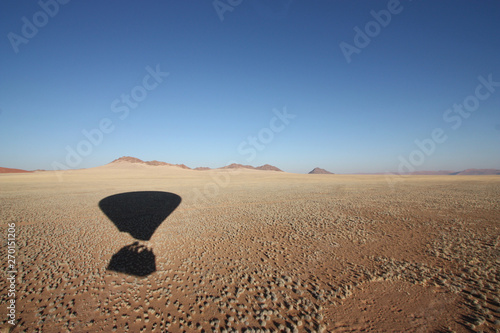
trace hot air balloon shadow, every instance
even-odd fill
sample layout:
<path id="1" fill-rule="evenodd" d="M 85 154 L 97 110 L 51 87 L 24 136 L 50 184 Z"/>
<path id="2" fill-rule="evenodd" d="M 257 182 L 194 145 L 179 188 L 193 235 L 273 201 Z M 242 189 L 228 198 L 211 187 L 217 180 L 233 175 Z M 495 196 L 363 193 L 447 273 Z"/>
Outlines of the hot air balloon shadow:
<path id="1" fill-rule="evenodd" d="M 99 206 L 102 211 L 115 225 L 119 231 L 128 233 L 138 241 L 124 247 L 119 251 L 113 255 L 107 269 L 118 272 L 136 276 L 146 276 L 156 271 L 156 259 L 152 249 L 139 242 L 142 241 L 149 241 L 154 233 L 164 220 L 177 208 L 181 201 L 181 197 L 173 193 L 157 191 L 140 191 L 121 193 L 106 197 L 99 202 Z"/>

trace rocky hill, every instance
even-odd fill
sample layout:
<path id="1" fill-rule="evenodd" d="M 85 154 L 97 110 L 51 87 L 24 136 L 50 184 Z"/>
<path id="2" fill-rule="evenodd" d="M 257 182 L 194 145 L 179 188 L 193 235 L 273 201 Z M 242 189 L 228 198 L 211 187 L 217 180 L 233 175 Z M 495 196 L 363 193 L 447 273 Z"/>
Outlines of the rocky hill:
<path id="1" fill-rule="evenodd" d="M 183 164 L 172 164 L 160 161 L 155 160 L 151 161 L 144 161 L 140 159 L 133 157 L 128 156 L 124 156 L 114 160 L 109 164 L 118 163 L 135 163 L 148 165 L 155 166 L 176 166 L 185 169 L 190 169 L 190 168 Z"/>
<path id="2" fill-rule="evenodd" d="M 274 166 L 267 164 L 254 168 L 258 170 L 273 171 L 277 171 L 282 172 L 282 170 Z"/>
<path id="3" fill-rule="evenodd" d="M 152 161 L 144 161 L 138 158 L 133 157 L 129 156 L 123 156 L 113 161 L 108 164 L 121 163 L 134 163 L 146 165 L 157 166 L 176 166 L 185 169 L 192 169 L 187 166 L 183 164 L 171 164 L 166 162 L 154 160 Z M 273 171 L 277 171 L 282 172 L 282 170 L 274 166 L 267 164 L 261 166 L 255 167 L 249 165 L 245 165 L 235 163 L 219 168 L 220 169 L 247 169 L 256 170 Z M 210 170 L 212 168 L 204 167 L 198 167 L 193 169 L 194 170 L 202 171 L 206 170 Z"/>
<path id="4" fill-rule="evenodd" d="M 254 170 L 273 171 L 277 171 L 282 172 L 282 170 L 274 166 L 267 164 L 261 166 L 255 167 L 254 167 L 250 165 L 245 165 L 234 163 L 227 166 L 222 167 L 219 169 L 241 169 L 241 168 Z"/>
<path id="5" fill-rule="evenodd" d="M 324 169 L 317 167 L 315 168 L 307 174 L 335 174 Z"/>

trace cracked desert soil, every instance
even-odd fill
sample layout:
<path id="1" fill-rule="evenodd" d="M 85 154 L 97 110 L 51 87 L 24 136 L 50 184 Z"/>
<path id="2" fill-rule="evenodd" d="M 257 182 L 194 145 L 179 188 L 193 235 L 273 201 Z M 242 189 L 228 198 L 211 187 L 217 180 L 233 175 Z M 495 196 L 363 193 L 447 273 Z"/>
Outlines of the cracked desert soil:
<path id="1" fill-rule="evenodd" d="M 196 171 L 170 167 L 124 164 L 64 172 L 61 182 L 54 172 L 0 175 L 0 218 L 2 229 L 3 268 L 7 265 L 7 224 L 15 221 L 17 233 L 16 327 L 7 324 L 7 282 L 4 274 L 0 291 L 0 323 L 5 331 L 20 332 L 358 332 L 464 332 L 477 331 L 494 332 L 500 329 L 499 299 L 500 235 L 500 176 L 406 176 L 390 187 L 384 176 L 304 175 L 267 171 L 239 170 Z M 113 255 L 135 241 L 128 233 L 120 232 L 99 208 L 99 201 L 111 195 L 135 191 L 163 191 L 178 194 L 183 201 L 155 231 L 151 239 L 140 243 L 154 252 L 156 271 L 143 278 L 106 269 Z"/>

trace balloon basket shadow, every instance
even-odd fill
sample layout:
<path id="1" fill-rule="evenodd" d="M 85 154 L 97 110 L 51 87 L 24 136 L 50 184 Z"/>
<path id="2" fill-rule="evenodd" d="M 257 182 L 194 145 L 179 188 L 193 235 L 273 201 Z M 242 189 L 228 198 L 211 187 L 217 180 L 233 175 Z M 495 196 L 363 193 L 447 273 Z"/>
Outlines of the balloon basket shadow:
<path id="1" fill-rule="evenodd" d="M 138 242 L 134 242 L 133 244 L 125 246 L 112 256 L 111 260 L 107 268 L 108 270 L 135 276 L 140 277 L 144 277 L 156 271 L 156 260 L 152 249 L 149 249 Z"/>

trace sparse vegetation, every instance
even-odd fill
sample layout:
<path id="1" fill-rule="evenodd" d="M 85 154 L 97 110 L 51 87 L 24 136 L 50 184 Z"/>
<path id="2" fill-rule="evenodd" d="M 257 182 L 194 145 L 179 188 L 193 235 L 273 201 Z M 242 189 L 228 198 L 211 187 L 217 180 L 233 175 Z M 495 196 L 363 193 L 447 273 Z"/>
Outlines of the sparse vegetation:
<path id="1" fill-rule="evenodd" d="M 210 178 L 208 171 L 195 171 L 166 166 L 156 166 L 133 170 L 105 168 L 68 172 L 61 184 L 50 172 L 0 176 L 0 219 L 3 225 L 13 221 L 18 225 L 18 323 L 13 332 L 35 331 L 52 332 L 74 331 L 133 332 L 168 331 L 177 332 L 320 332 L 370 329 L 383 330 L 387 317 L 393 318 L 392 325 L 429 331 L 494 331 L 500 329 L 499 271 L 500 263 L 500 178 L 496 176 L 411 176 L 391 190 L 382 176 L 297 175 L 267 171 L 242 173 L 231 177 L 231 183 L 208 201 L 198 202 L 192 195 L 193 186 L 202 188 Z M 98 201 L 115 193 L 143 190 L 174 192 L 182 197 L 182 203 L 155 232 L 148 244 L 156 255 L 156 273 L 141 278 L 105 270 L 112 255 L 133 240 L 130 235 L 120 232 L 99 209 Z M 1 321 L 6 324 L 5 308 L 1 308 Z M 2 286 L 0 294 L 3 303 L 7 294 Z"/>

